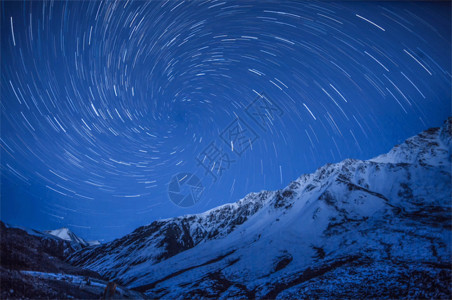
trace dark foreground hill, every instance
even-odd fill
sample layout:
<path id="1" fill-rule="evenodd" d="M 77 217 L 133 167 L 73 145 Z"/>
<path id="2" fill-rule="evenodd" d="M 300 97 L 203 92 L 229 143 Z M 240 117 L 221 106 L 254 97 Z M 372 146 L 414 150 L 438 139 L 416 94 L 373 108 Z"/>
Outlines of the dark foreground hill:
<path id="1" fill-rule="evenodd" d="M 52 235 L 34 230 L 28 230 L 17 228 L 11 228 L 0 221 L 0 248 L 1 252 L 0 265 L 0 299 L 66 299 L 70 298 L 89 299 L 98 299 L 103 292 L 107 283 L 99 274 L 93 271 L 70 265 L 64 260 L 77 249 L 81 249 L 79 245 Z M 116 298 L 143 298 L 140 294 L 134 291 L 130 291 L 122 287 L 118 287 Z"/>

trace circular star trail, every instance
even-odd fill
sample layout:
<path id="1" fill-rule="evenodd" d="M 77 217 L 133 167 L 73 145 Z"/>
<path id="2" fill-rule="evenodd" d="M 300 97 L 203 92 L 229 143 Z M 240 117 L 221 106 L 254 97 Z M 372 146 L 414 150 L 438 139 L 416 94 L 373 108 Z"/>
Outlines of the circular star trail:
<path id="1" fill-rule="evenodd" d="M 389 150 L 391 146 L 427 127 L 439 125 L 450 113 L 450 35 L 450 3 L 293 2 L 213 1 L 75 1 L 31 2 L 2 1 L 1 52 L 1 177 L 2 219 L 8 222 L 41 229 L 67 226 L 87 237 L 111 239 L 156 219 L 198 212 L 239 199 L 249 192 L 283 187 L 303 173 L 311 172 L 325 163 L 339 161 L 348 157 L 366 159 Z M 203 180 L 203 197 L 193 207 L 183 208 L 173 204 L 167 196 L 168 182 L 178 173 L 192 173 Z M 281 110 L 262 127 L 245 109 L 263 94 Z M 245 151 L 237 155 L 238 141 L 224 141 L 225 129 L 239 118 L 253 135 Z M 217 161 L 215 180 L 199 157 L 212 142 L 230 159 Z"/>

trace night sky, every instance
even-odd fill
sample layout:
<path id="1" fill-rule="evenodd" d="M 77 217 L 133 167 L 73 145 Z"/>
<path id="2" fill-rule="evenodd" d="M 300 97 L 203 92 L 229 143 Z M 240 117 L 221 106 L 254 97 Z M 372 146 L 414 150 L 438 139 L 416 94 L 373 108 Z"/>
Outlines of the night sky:
<path id="1" fill-rule="evenodd" d="M 1 220 L 11 224 L 43 230 L 68 227 L 84 238 L 110 240 L 158 219 L 201 212 L 225 203 L 237 201 L 248 193 L 282 188 L 304 173 L 309 173 L 326 163 L 338 162 L 346 158 L 367 159 L 387 151 L 394 145 L 426 128 L 438 126 L 451 114 L 451 2 L 346 2 L 156 1 L 102 1 L 8 2 L 2 1 L 1 14 Z M 194 205 L 185 208 L 174 204 L 168 194 L 169 182 L 178 174 L 193 174 L 204 186 Z M 267 104 L 266 115 L 252 113 Z M 230 133 L 239 127 L 238 136 Z"/>

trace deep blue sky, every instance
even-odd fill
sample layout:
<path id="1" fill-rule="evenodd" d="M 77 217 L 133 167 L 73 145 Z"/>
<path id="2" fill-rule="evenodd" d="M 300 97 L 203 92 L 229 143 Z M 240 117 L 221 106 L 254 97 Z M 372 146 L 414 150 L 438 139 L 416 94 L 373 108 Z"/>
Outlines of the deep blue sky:
<path id="1" fill-rule="evenodd" d="M 83 2 L 75 1 L 37 2 L 2 1 L 1 13 L 1 219 L 11 224 L 39 229 L 51 229 L 66 226 L 84 238 L 110 240 L 157 219 L 201 212 L 224 203 L 237 201 L 249 192 L 282 188 L 302 174 L 312 172 L 325 163 L 337 162 L 348 157 L 366 159 L 387 151 L 394 145 L 426 128 L 440 125 L 451 113 L 451 45 L 450 2 L 343 2 L 159 1 Z M 198 174 L 206 188 L 198 203 L 188 208 L 177 207 L 168 199 L 167 186 L 172 176 L 180 172 L 188 172 Z M 240 156 L 221 140 L 220 134 L 237 116 L 253 130 L 257 138 Z M 212 141 L 235 162 L 223 166 L 222 174 L 215 183 L 198 163 L 197 158 Z M 262 92 L 281 109 L 281 114 L 260 127 L 245 113 L 245 108 Z"/>

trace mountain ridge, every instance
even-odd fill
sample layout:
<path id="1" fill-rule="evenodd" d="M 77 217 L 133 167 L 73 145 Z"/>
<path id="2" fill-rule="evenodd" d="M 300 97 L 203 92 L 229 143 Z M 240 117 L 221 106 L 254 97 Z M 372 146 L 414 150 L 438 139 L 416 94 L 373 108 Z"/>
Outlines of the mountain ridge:
<path id="1" fill-rule="evenodd" d="M 87 241 L 73 232 L 69 228 L 65 227 L 60 228 L 51 230 L 40 230 L 32 229 L 21 226 L 17 226 L 6 223 L 1 222 L 3 223 L 6 228 L 11 228 L 18 229 L 24 231 L 28 234 L 34 236 L 46 239 L 53 239 L 62 240 L 70 243 L 72 250 L 78 250 L 85 247 L 97 245 L 101 245 L 101 242 L 97 240 Z"/>
<path id="2" fill-rule="evenodd" d="M 306 295 L 296 288 L 310 281 L 316 281 L 335 272 L 364 268 L 363 272 L 369 272 L 371 266 L 377 269 L 384 265 L 400 273 L 411 272 L 407 265 L 417 266 L 412 270 L 426 278 L 438 272 L 450 279 L 450 177 L 451 117 L 441 128 L 429 129 L 394 147 L 387 153 L 368 160 L 347 159 L 339 163 L 322 166 L 313 173 L 302 175 L 282 190 L 251 193 L 235 203 L 229 203 L 200 214 L 184 216 L 153 222 L 109 243 L 75 252 L 69 259 L 71 263 L 96 271 L 105 276 L 147 293 L 150 297 L 185 297 L 189 296 L 236 297 L 251 295 L 256 298 L 274 298 L 283 295 Z M 450 288 L 437 293 L 450 295 Z M 398 295 L 394 291 L 388 288 L 389 296 Z M 425 293 L 421 288 L 413 293 Z M 398 279 L 385 272 L 388 278 Z M 364 280 L 350 274 L 350 278 Z M 324 289 L 320 294 L 329 292 Z"/>

